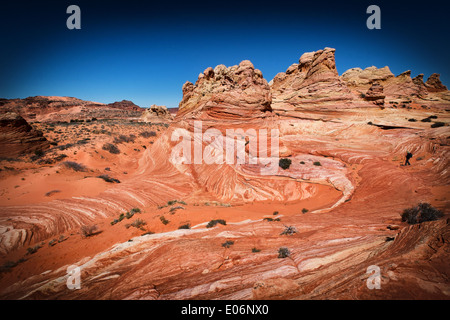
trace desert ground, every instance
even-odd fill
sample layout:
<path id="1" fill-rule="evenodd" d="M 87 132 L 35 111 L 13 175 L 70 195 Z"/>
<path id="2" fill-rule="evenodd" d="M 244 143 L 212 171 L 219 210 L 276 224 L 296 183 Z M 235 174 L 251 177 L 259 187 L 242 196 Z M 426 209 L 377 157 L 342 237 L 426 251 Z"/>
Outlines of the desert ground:
<path id="1" fill-rule="evenodd" d="M 412 76 L 408 71 L 396 76 L 387 68 L 351 69 L 339 76 L 335 66 L 334 48 L 307 53 L 269 82 L 249 60 L 230 67 L 220 65 L 202 72 L 195 83 L 187 82 L 182 86 L 183 97 L 178 109 L 171 112 L 161 105 L 143 109 L 126 100 L 109 105 L 65 97 L 32 97 L 25 99 L 1 100 L 0 165 L 0 299 L 393 299 L 450 299 L 449 158 L 450 93 L 435 73 L 424 82 L 423 75 Z M 172 152 L 179 141 L 172 139 L 174 133 L 183 132 L 204 148 L 209 142 L 195 140 L 195 121 L 201 121 L 204 130 L 213 128 L 224 134 L 229 128 L 251 133 L 262 129 L 279 131 L 279 159 L 289 159 L 289 167 L 277 166 L 274 172 L 262 174 L 262 163 L 175 163 Z M 426 203 L 440 212 L 439 216 L 420 223 L 409 223 L 402 218 L 403 211 Z M 73 291 L 67 285 L 69 265 L 80 267 L 81 288 Z M 267 146 L 254 148 L 246 145 L 244 159 L 270 157 Z M 380 288 L 371 290 L 368 285 L 369 266 L 380 267 Z M 406 152 L 412 152 L 411 165 L 405 165 Z"/>

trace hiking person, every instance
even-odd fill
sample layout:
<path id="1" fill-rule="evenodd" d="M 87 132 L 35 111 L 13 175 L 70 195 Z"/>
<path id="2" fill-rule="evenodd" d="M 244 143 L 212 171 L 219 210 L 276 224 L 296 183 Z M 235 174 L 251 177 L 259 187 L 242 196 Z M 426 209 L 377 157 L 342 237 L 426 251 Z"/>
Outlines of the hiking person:
<path id="1" fill-rule="evenodd" d="M 411 152 L 410 154 L 409 150 L 406 155 L 406 160 L 404 165 L 407 166 L 405 165 L 410 165 L 409 159 L 410 160 L 413 156 Z"/>

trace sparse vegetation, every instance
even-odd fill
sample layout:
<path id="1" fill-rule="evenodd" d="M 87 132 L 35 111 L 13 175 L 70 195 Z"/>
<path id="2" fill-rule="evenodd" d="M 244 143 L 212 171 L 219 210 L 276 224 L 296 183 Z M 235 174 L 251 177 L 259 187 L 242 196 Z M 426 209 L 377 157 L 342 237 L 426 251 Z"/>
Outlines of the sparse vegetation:
<path id="1" fill-rule="evenodd" d="M 321 166 L 321 163 L 319 161 L 315 161 L 314 163 L 313 161 L 313 165 L 317 166 Z"/>
<path id="2" fill-rule="evenodd" d="M 215 220 L 211 220 L 206 226 L 207 228 L 211 228 L 217 225 L 218 224 L 226 225 L 226 221 L 221 219 L 217 219 Z"/>
<path id="3" fill-rule="evenodd" d="M 226 248 L 230 248 L 234 243 L 234 241 L 228 240 L 224 243 L 222 243 L 222 246 Z"/>
<path id="4" fill-rule="evenodd" d="M 121 183 L 120 180 L 110 177 L 109 175 L 104 174 L 97 177 L 98 178 L 103 179 L 105 181 L 109 183 Z"/>
<path id="5" fill-rule="evenodd" d="M 41 244 L 38 244 L 32 247 L 27 248 L 27 254 L 33 254 L 37 252 L 42 246 Z"/>
<path id="6" fill-rule="evenodd" d="M 443 216 L 443 213 L 439 210 L 433 207 L 428 203 L 421 203 L 415 207 L 409 208 L 410 209 L 405 209 L 401 215 L 402 221 L 410 224 L 414 224 L 421 223 L 427 221 L 432 221 L 437 220 Z"/>
<path id="7" fill-rule="evenodd" d="M 303 208 L 302 211 L 303 214 L 307 213 L 309 210 L 305 208 Z"/>
<path id="8" fill-rule="evenodd" d="M 290 256 L 290 252 L 288 248 L 284 247 L 280 247 L 282 248 L 279 248 L 278 253 L 278 258 L 286 258 Z"/>
<path id="9" fill-rule="evenodd" d="M 253 249 L 252 247 L 252 252 L 255 253 L 262 251 L 261 250 L 256 248 L 255 246 Z"/>
<path id="10" fill-rule="evenodd" d="M 155 136 L 157 135 L 155 131 L 143 131 L 145 132 L 141 132 L 139 135 L 144 138 L 156 137 Z"/>
<path id="11" fill-rule="evenodd" d="M 58 190 L 53 190 L 48 192 L 44 195 L 47 197 L 49 197 L 57 193 L 59 193 L 62 191 Z"/>
<path id="12" fill-rule="evenodd" d="M 62 163 L 66 168 L 74 170 L 76 172 L 84 172 L 88 169 L 84 165 L 76 162 L 70 161 L 66 161 Z"/>
<path id="13" fill-rule="evenodd" d="M 431 127 L 432 128 L 436 128 L 445 126 L 445 123 L 443 122 L 436 122 L 432 124 Z"/>
<path id="14" fill-rule="evenodd" d="M 276 221 L 281 221 L 281 219 L 279 218 L 275 218 L 275 219 L 268 217 L 262 219 L 269 222 Z"/>
<path id="15" fill-rule="evenodd" d="M 10 270 L 15 267 L 19 264 L 27 260 L 28 259 L 22 258 L 16 261 L 7 261 L 1 266 L 0 267 L 0 273 L 12 271 Z"/>
<path id="16" fill-rule="evenodd" d="M 160 216 L 160 219 L 163 224 L 166 225 L 171 222 L 164 217 L 165 216 Z"/>
<path id="17" fill-rule="evenodd" d="M 109 143 L 107 143 L 102 146 L 102 149 L 107 151 L 111 153 L 112 154 L 120 154 L 120 151 L 116 145 Z"/>
<path id="18" fill-rule="evenodd" d="M 280 235 L 292 235 L 296 233 L 297 233 L 297 231 L 295 227 L 291 226 L 286 226 L 285 229 Z"/>
<path id="19" fill-rule="evenodd" d="M 283 158 L 279 160 L 279 165 L 282 169 L 286 170 L 289 169 L 290 166 L 292 162 L 291 160 L 286 158 Z"/>
<path id="20" fill-rule="evenodd" d="M 81 227 L 81 234 L 83 238 L 87 238 L 95 235 L 100 233 L 101 232 L 96 225 L 86 225 Z"/>
<path id="21" fill-rule="evenodd" d="M 132 134 L 128 136 L 124 135 L 120 135 L 117 137 L 115 137 L 113 142 L 117 144 L 124 143 L 133 143 L 135 141 L 136 137 L 136 136 Z"/>
<path id="22" fill-rule="evenodd" d="M 133 222 L 132 222 L 130 226 L 134 227 L 143 231 L 145 231 L 144 227 L 146 224 L 147 223 L 143 220 L 139 218 L 137 219 Z"/>
<path id="23" fill-rule="evenodd" d="M 177 229 L 190 229 L 190 225 L 188 222 L 187 224 L 182 225 Z"/>

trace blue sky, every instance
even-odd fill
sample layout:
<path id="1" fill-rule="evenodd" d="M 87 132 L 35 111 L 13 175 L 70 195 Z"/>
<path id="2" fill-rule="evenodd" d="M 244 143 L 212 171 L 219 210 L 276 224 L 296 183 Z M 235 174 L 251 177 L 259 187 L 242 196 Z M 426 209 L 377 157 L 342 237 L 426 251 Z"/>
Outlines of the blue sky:
<path id="1" fill-rule="evenodd" d="M 130 0 L 126 1 L 81 1 L 46 0 L 40 1 L 19 1 L 0 4 L 0 98 L 22 98 L 38 95 L 71 96 L 86 100 L 108 103 L 125 99 L 144 107 L 154 104 L 177 107 L 182 97 L 181 87 L 185 81 L 195 82 L 199 73 L 210 66 L 214 67 L 219 64 L 234 65 L 245 59 L 251 60 L 269 82 L 279 72 L 285 71 L 289 65 L 297 62 L 302 53 L 329 47 L 336 48 L 336 61 L 339 74 L 352 67 L 388 66 L 395 75 L 410 69 L 413 76 L 423 72 L 425 79 L 433 72 L 440 73 L 442 82 L 450 87 L 450 71 L 448 59 L 449 45 L 448 5 L 443 1 L 424 1 L 417 3 L 410 1 L 321 1 L 316 4 L 311 1 L 258 1 L 160 2 Z M 81 9 L 81 30 L 67 30 L 66 25 L 66 7 L 76 3 Z M 381 9 L 381 30 L 368 30 L 366 8 L 372 4 L 378 4 Z"/>

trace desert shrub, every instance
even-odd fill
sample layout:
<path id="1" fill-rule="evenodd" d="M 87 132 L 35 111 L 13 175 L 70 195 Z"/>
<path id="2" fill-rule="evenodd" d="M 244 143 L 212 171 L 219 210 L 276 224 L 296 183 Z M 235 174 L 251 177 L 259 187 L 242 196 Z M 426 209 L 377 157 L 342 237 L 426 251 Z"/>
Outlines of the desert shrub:
<path id="1" fill-rule="evenodd" d="M 170 200 L 172 201 L 168 201 L 167 205 L 171 206 L 172 205 L 176 204 L 177 203 L 181 204 L 186 205 L 186 202 L 178 200 Z"/>
<path id="2" fill-rule="evenodd" d="M 305 208 L 303 208 L 302 211 L 303 214 L 307 213 L 309 210 Z"/>
<path id="3" fill-rule="evenodd" d="M 280 213 L 278 211 L 274 211 L 273 214 L 274 215 L 278 215 Z"/>
<path id="4" fill-rule="evenodd" d="M 144 138 L 156 137 L 155 136 L 157 135 L 155 131 L 143 131 L 145 132 L 141 132 L 139 135 Z"/>
<path id="5" fill-rule="evenodd" d="M 286 158 L 283 158 L 279 160 L 279 165 L 282 169 L 286 170 L 287 168 L 288 170 L 292 162 L 291 160 Z"/>
<path id="6" fill-rule="evenodd" d="M 128 136 L 124 135 L 120 135 L 117 137 L 115 137 L 113 142 L 117 144 L 123 143 L 127 143 L 134 142 L 136 137 L 136 136 L 132 134 Z"/>
<path id="7" fill-rule="evenodd" d="M 59 193 L 62 191 L 58 190 L 53 190 L 48 192 L 44 195 L 47 197 L 49 197 L 57 193 Z"/>
<path id="8" fill-rule="evenodd" d="M 263 220 L 271 222 L 274 221 L 281 221 L 281 219 L 279 218 L 274 219 L 269 217 L 264 218 Z"/>
<path id="9" fill-rule="evenodd" d="M 0 273 L 4 272 L 8 272 L 12 270 L 11 269 L 15 267 L 19 264 L 27 260 L 28 259 L 22 258 L 17 261 L 7 261 L 2 265 L 0 267 Z"/>
<path id="10" fill-rule="evenodd" d="M 410 122 L 416 122 L 417 120 L 413 118 L 407 120 Z"/>
<path id="11" fill-rule="evenodd" d="M 174 212 L 175 214 L 175 211 L 179 209 L 183 209 L 184 210 L 185 208 L 181 206 L 175 206 L 177 207 L 173 207 L 168 211 L 173 214 Z"/>
<path id="12" fill-rule="evenodd" d="M 76 162 L 70 161 L 67 161 L 63 162 L 63 164 L 66 168 L 71 169 L 77 172 L 85 172 L 87 170 L 85 166 L 82 164 Z"/>
<path id="13" fill-rule="evenodd" d="M 301 163 L 302 165 L 306 163 L 304 161 L 300 161 L 300 165 Z"/>
<path id="14" fill-rule="evenodd" d="M 282 248 L 279 248 L 278 253 L 278 258 L 286 258 L 290 256 L 290 252 L 288 248 L 284 247 L 280 247 Z"/>
<path id="15" fill-rule="evenodd" d="M 321 166 L 321 163 L 318 161 L 314 162 L 313 161 L 313 165 L 317 166 Z"/>
<path id="16" fill-rule="evenodd" d="M 97 226 L 95 225 L 89 225 L 91 226 L 86 225 L 81 227 L 81 233 L 82 237 L 87 238 L 89 237 L 97 234 L 100 233 Z"/>
<path id="17" fill-rule="evenodd" d="M 35 150 L 34 152 L 36 157 L 40 158 L 41 157 L 44 155 L 44 151 L 40 150 Z"/>
<path id="18" fill-rule="evenodd" d="M 102 179 L 107 182 L 110 183 L 121 183 L 120 180 L 110 177 L 108 176 L 110 175 L 103 174 L 105 175 L 101 175 L 96 178 L 98 178 Z"/>
<path id="19" fill-rule="evenodd" d="M 189 223 L 187 224 L 182 225 L 177 229 L 190 229 L 190 224 Z"/>
<path id="20" fill-rule="evenodd" d="M 102 146 L 102 149 L 111 153 L 112 154 L 120 154 L 120 151 L 116 145 L 109 143 L 107 143 Z"/>
<path id="21" fill-rule="evenodd" d="M 37 252 L 41 247 L 41 246 L 42 245 L 38 244 L 32 247 L 27 248 L 27 254 L 33 254 Z"/>
<path id="22" fill-rule="evenodd" d="M 212 220 L 205 226 L 208 228 L 214 227 L 215 226 L 219 223 L 223 225 L 226 225 L 226 221 L 222 219 L 214 219 L 216 220 Z"/>
<path id="23" fill-rule="evenodd" d="M 429 118 L 424 118 L 426 119 L 422 119 L 421 122 L 431 122 L 431 119 Z"/>
<path id="24" fill-rule="evenodd" d="M 407 222 L 409 224 L 415 224 L 427 221 L 433 221 L 438 219 L 442 217 L 443 213 L 430 205 L 431 204 L 425 203 L 421 203 L 415 207 L 409 208 L 404 210 L 401 216 L 403 222 Z"/>
<path id="25" fill-rule="evenodd" d="M 253 249 L 252 247 L 252 252 L 255 253 L 262 251 L 261 250 L 254 247 Z"/>
<path id="26" fill-rule="evenodd" d="M 134 213 L 141 213 L 141 210 L 138 208 L 132 208 L 130 211 Z"/>
<path id="27" fill-rule="evenodd" d="M 168 220 L 163 216 L 161 216 L 160 219 L 163 224 L 166 225 L 171 222 Z"/>
<path id="28" fill-rule="evenodd" d="M 445 126 L 445 123 L 443 122 L 436 122 L 432 124 L 431 127 L 432 128 L 436 128 Z"/>
<path id="29" fill-rule="evenodd" d="M 296 233 L 297 233 L 297 231 L 295 227 L 291 226 L 286 226 L 285 229 L 280 235 L 292 235 Z"/>
<path id="30" fill-rule="evenodd" d="M 137 219 L 130 225 L 136 228 L 140 229 L 144 231 L 143 228 L 144 225 L 146 225 L 146 222 L 144 220 L 140 219 Z"/>
<path id="31" fill-rule="evenodd" d="M 230 248 L 232 244 L 233 246 L 234 242 L 235 241 L 228 240 L 224 243 L 222 243 L 222 246 L 226 248 Z"/>

